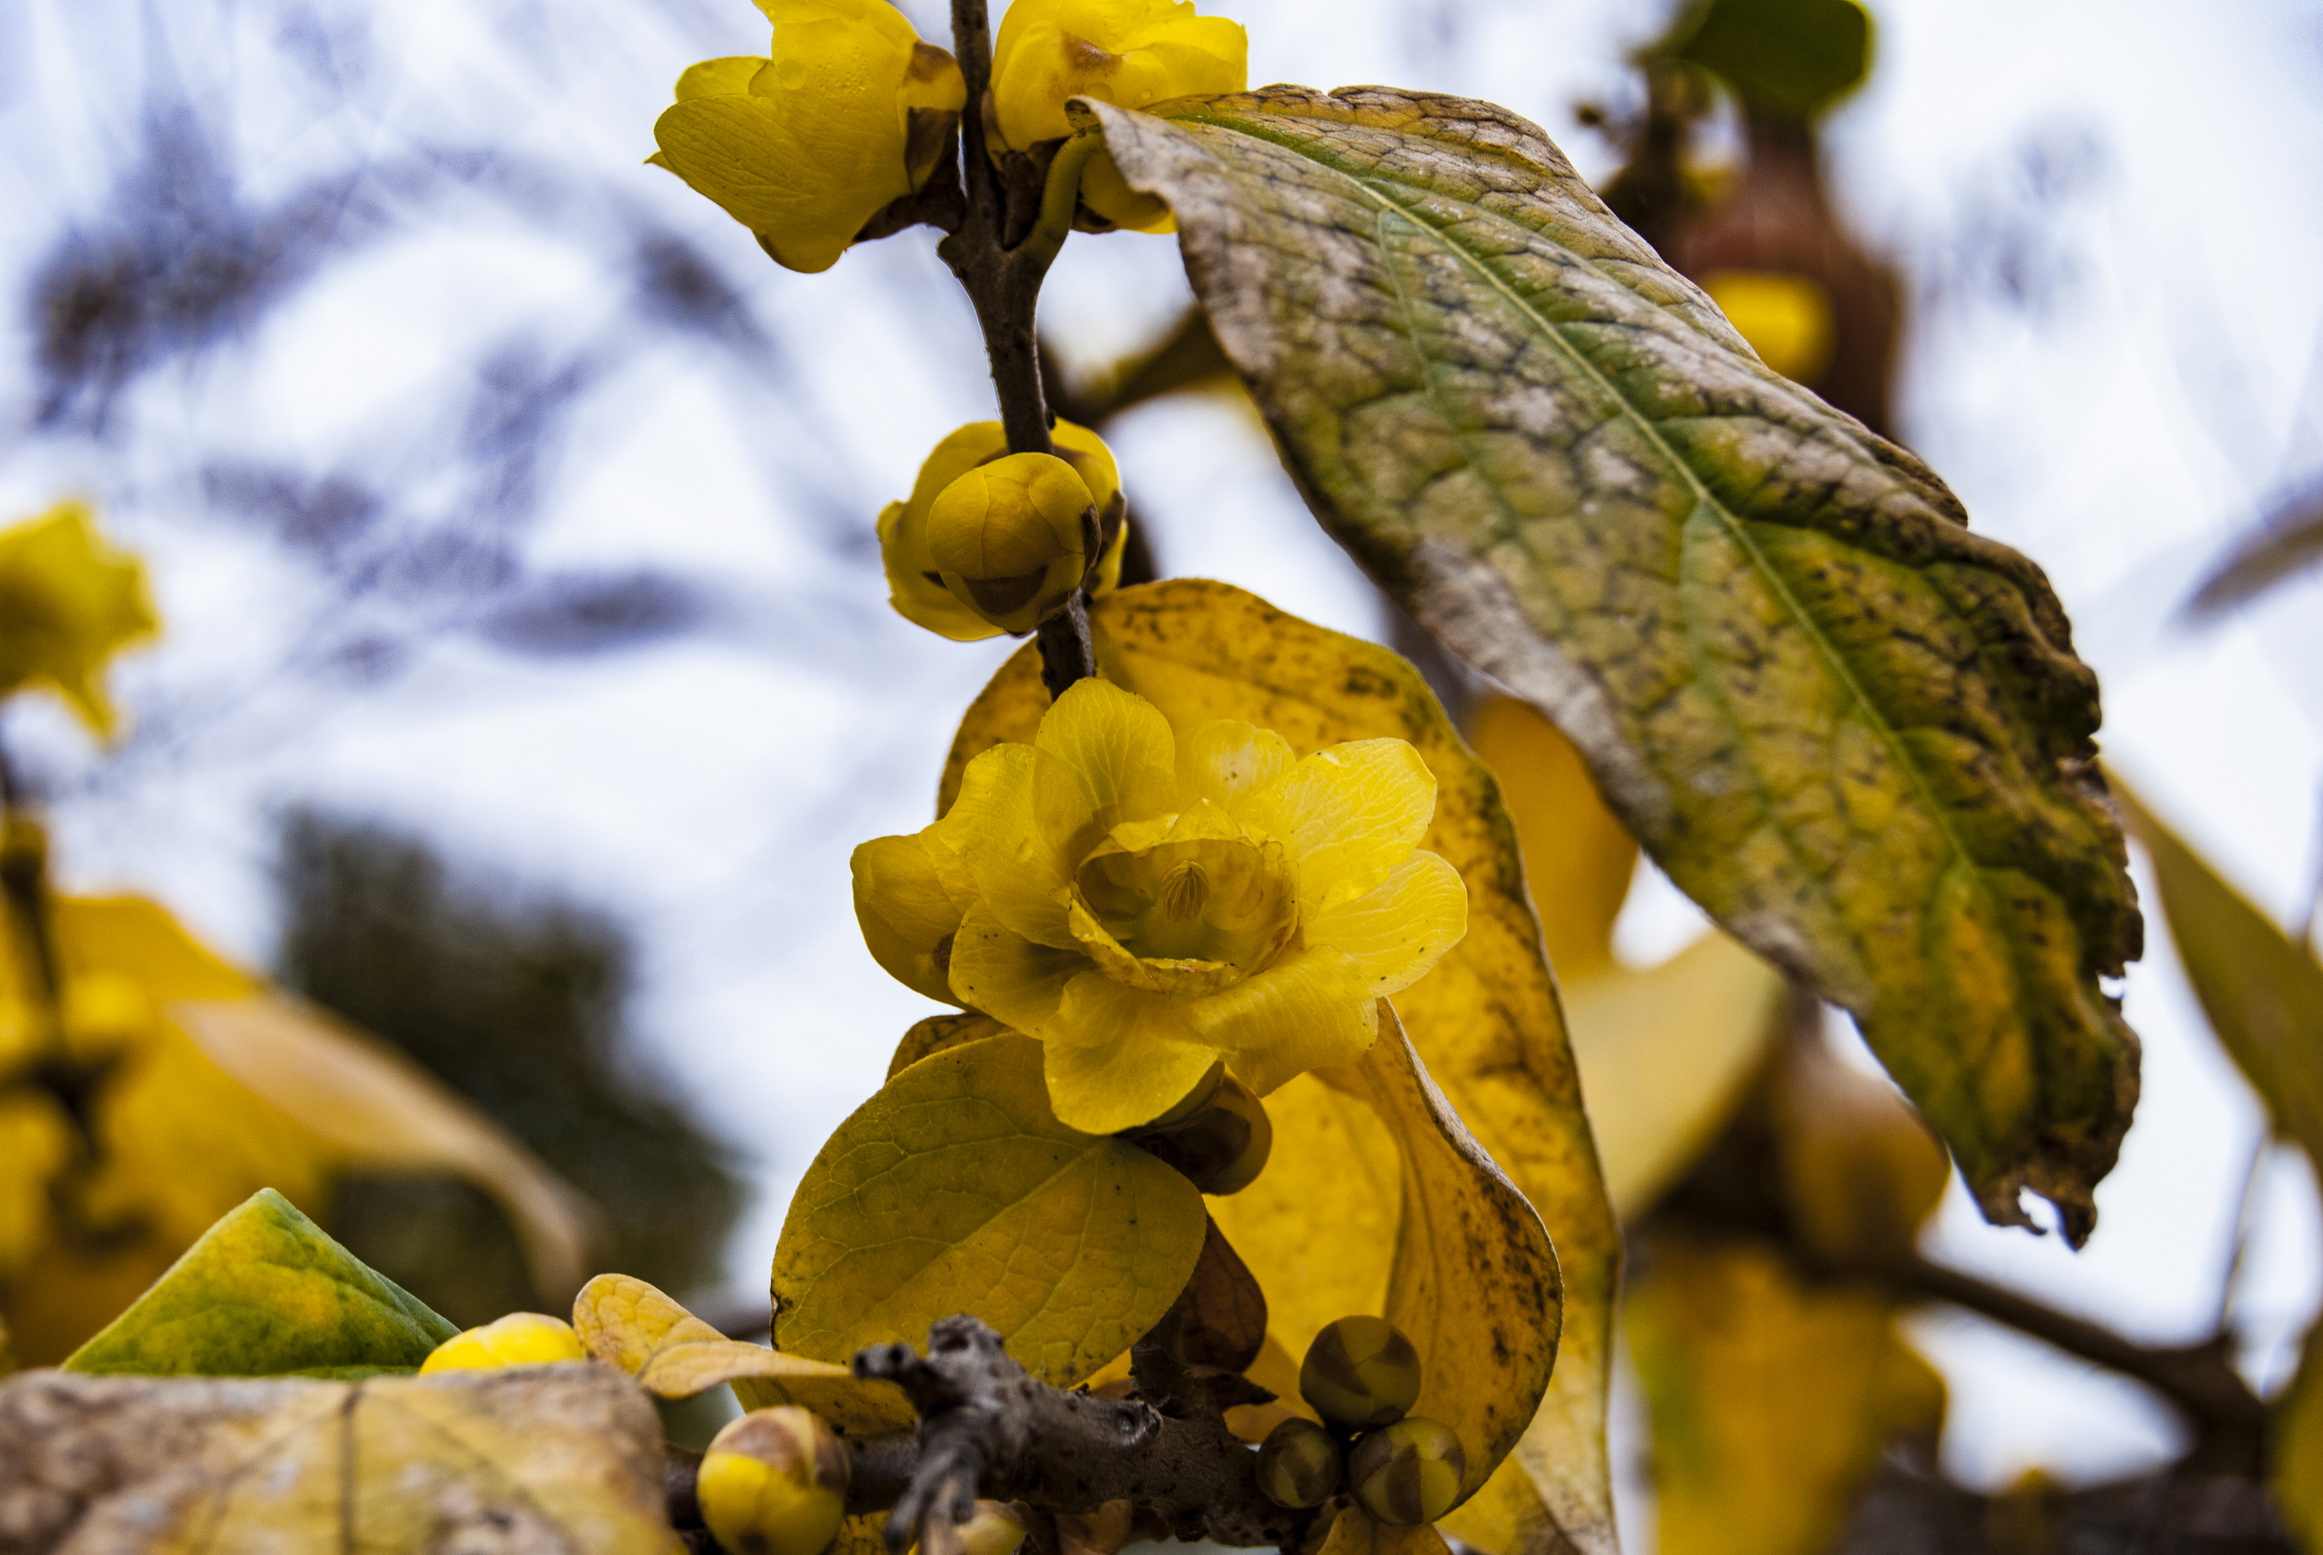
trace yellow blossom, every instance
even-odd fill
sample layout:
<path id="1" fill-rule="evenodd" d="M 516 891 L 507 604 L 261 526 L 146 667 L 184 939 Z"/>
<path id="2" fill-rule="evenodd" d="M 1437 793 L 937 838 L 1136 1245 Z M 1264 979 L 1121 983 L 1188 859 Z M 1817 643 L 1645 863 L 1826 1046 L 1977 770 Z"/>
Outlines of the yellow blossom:
<path id="1" fill-rule="evenodd" d="M 920 40 L 908 20 L 886 0 L 757 0 L 774 25 L 769 57 L 741 56 L 700 61 L 679 76 L 675 104 L 656 121 L 657 153 L 649 160 L 674 172 L 749 228 L 778 263 L 807 273 L 828 269 L 880 209 L 925 185 L 952 133 L 966 94 L 962 77 L 950 53 Z"/>
<path id="2" fill-rule="evenodd" d="M 425 1358 L 419 1369 L 422 1374 L 528 1365 L 586 1361 L 589 1357 L 571 1325 L 557 1318 L 536 1313 L 520 1312 L 506 1315 L 492 1323 L 467 1330 L 442 1343 Z"/>
<path id="3" fill-rule="evenodd" d="M 1001 744 L 973 759 L 950 814 L 917 836 L 876 839 L 856 851 L 857 905 L 874 958 L 899 978 L 1042 1040 L 1050 1098 L 1060 1121 L 1100 1134 L 1147 1123 L 1186 1095 L 1217 1060 L 1261 1095 L 1308 1069 L 1356 1060 L 1376 1035 L 1376 1000 L 1416 982 L 1466 931 L 1466 888 L 1449 863 L 1417 847 L 1434 814 L 1435 781 L 1413 747 L 1397 738 L 1347 742 L 1298 759 L 1278 734 L 1226 719 L 1175 732 L 1153 704 L 1102 680 L 1075 683 L 1046 713 L 1033 745 Z"/>
<path id="4" fill-rule="evenodd" d="M 955 641 L 973 641 L 1031 627 L 999 624 L 979 608 L 964 582 L 956 592 L 932 548 L 928 526 L 938 498 L 970 471 L 1010 458 L 1003 426 L 997 421 L 967 424 L 945 438 L 923 464 L 908 502 L 891 503 L 878 519 L 878 534 L 893 607 L 908 620 Z M 1117 586 L 1126 539 L 1125 501 L 1112 453 L 1094 432 L 1060 419 L 1050 431 L 1056 457 L 1068 464 L 1086 487 L 1104 539 L 1096 567 L 1083 580 L 1093 597 L 1109 593 Z"/>
<path id="5" fill-rule="evenodd" d="M 1243 27 L 1229 19 L 1197 16 L 1192 0 L 1015 0 L 1003 19 L 994 47 L 992 102 L 999 135 L 1007 147 L 1019 151 L 1072 134 L 1064 109 L 1068 99 L 1083 95 L 1133 110 L 1176 97 L 1239 92 L 1247 85 L 1247 39 Z M 1099 153 L 1084 170 L 1081 195 L 1088 207 L 1118 226 L 1145 231 L 1172 231 L 1171 215 L 1161 201 L 1130 189 L 1107 154 Z"/>
<path id="6" fill-rule="evenodd" d="M 110 547 L 97 532 L 86 506 L 68 501 L 35 518 L 0 531 L 0 696 L 31 686 L 47 687 L 62 696 L 94 733 L 109 738 L 118 720 L 104 689 L 102 671 L 113 653 L 150 636 L 159 628 L 139 561 Z"/>

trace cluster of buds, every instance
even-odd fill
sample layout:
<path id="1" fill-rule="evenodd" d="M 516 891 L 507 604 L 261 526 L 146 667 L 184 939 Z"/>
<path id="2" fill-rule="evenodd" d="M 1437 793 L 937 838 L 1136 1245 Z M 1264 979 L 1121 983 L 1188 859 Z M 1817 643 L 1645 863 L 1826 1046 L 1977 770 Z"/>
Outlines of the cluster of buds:
<path id="1" fill-rule="evenodd" d="M 826 270 L 859 238 L 895 230 L 912 218 L 880 220 L 889 207 L 922 191 L 949 157 L 967 93 L 953 54 L 923 40 L 890 0 L 756 0 L 774 27 L 769 52 L 700 61 L 679 76 L 674 102 L 654 126 L 658 150 L 647 160 L 672 172 L 752 230 L 767 253 L 789 269 Z M 1246 37 L 1236 22 L 1197 16 L 1191 0 L 1014 0 L 995 39 L 992 83 L 980 108 L 995 158 L 1027 157 L 1038 169 L 1072 131 L 1064 105 L 1078 95 L 1136 109 L 1170 98 L 1241 91 L 1247 81 Z M 1169 212 L 1157 199 L 1131 190 L 1102 153 L 1082 173 L 1087 226 L 1169 230 Z"/>
<path id="2" fill-rule="evenodd" d="M 1323 1423 L 1295 1417 L 1279 1424 L 1260 1446 L 1256 1471 L 1260 1491 L 1280 1506 L 1299 1509 L 1319 1507 L 1344 1489 L 1379 1523 L 1416 1527 L 1440 1519 L 1456 1503 L 1466 1470 L 1465 1454 L 1454 1431 L 1438 1421 L 1408 1414 L 1421 1392 L 1421 1367 L 1415 1348 L 1401 1332 L 1379 1317 L 1344 1316 L 1323 1329 L 1310 1346 L 1300 1372 L 1300 1393 Z"/>
<path id="3" fill-rule="evenodd" d="M 1125 501 L 1114 457 L 1096 433 L 1062 420 L 1051 429 L 1052 453 L 1011 453 L 1000 422 L 970 423 L 945 438 L 923 463 L 909 500 L 892 504 L 879 516 L 878 533 L 893 606 L 906 619 L 957 642 L 1033 631 L 1083 589 L 1099 596 L 1117 586 L 1127 534 Z"/>

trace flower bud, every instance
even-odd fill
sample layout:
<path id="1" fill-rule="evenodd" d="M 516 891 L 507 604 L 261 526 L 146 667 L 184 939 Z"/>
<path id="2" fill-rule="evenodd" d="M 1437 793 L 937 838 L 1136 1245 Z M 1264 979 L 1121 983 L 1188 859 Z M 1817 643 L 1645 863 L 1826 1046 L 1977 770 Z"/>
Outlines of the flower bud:
<path id="1" fill-rule="evenodd" d="M 1135 1142 L 1188 1177 L 1202 1193 L 1221 1196 L 1237 1193 L 1255 1181 L 1269 1158 L 1273 1136 L 1272 1122 L 1261 1100 L 1241 1081 L 1223 1073 L 1207 1102 L 1192 1111 L 1182 1122 L 1164 1128 L 1161 1121 L 1134 1133 Z M 1182 1102 L 1163 1117 L 1176 1116 L 1186 1104 Z"/>
<path id="2" fill-rule="evenodd" d="M 481 1369 L 587 1360 L 587 1353 L 570 1324 L 543 1314 L 518 1312 L 454 1336 L 433 1350 L 418 1369 L 425 1374 L 456 1370 Z"/>
<path id="3" fill-rule="evenodd" d="M 1414 1346 L 1400 1331 L 1380 1317 L 1351 1314 L 1324 1327 L 1310 1346 L 1300 1371 L 1300 1395 L 1327 1421 L 1357 1429 L 1383 1426 L 1403 1416 L 1417 1400 L 1421 1385 L 1421 1366 Z"/>
<path id="4" fill-rule="evenodd" d="M 1449 1511 L 1458 1498 L 1466 1468 L 1464 1450 L 1452 1429 L 1435 1420 L 1415 1416 L 1399 1420 L 1362 1436 L 1350 1457 L 1348 1471 L 1354 1496 L 1377 1521 L 1394 1526 L 1415 1526 L 1434 1522 Z"/>
<path id="5" fill-rule="evenodd" d="M 1271 1501 L 1286 1508 L 1301 1509 L 1319 1506 L 1337 1490 L 1344 1469 L 1339 1445 L 1324 1428 L 1301 1417 L 1281 1421 L 1260 1445 L 1255 1472 L 1259 1490 Z"/>
<path id="6" fill-rule="evenodd" d="M 696 1493 L 705 1523 L 730 1555 L 819 1555 L 835 1541 L 843 1519 L 852 1463 L 843 1444 L 821 1418 L 797 1406 L 779 1406 L 751 1412 L 727 1424 L 710 1443 L 697 1474 Z"/>
<path id="7" fill-rule="evenodd" d="M 966 472 L 941 492 L 928 512 L 928 551 L 949 593 L 977 614 L 1008 632 L 1028 633 L 1072 598 L 1101 544 L 1090 490 L 1069 464 L 1049 453 L 1012 454 Z"/>
<path id="8" fill-rule="evenodd" d="M 973 641 L 1011 631 L 967 598 L 956 597 L 932 552 L 929 528 L 937 501 L 966 474 L 1013 457 L 999 421 L 965 425 L 943 440 L 923 464 L 908 502 L 891 504 L 879 517 L 878 534 L 893 607 L 912 622 L 955 641 Z M 1070 466 L 1085 487 L 1087 505 L 1095 511 L 1099 540 L 1094 548 L 1076 524 L 1076 540 L 1096 561 L 1079 580 L 1096 597 L 1117 587 L 1126 539 L 1126 506 L 1112 453 L 1094 432 L 1061 420 L 1050 430 L 1055 457 Z"/>

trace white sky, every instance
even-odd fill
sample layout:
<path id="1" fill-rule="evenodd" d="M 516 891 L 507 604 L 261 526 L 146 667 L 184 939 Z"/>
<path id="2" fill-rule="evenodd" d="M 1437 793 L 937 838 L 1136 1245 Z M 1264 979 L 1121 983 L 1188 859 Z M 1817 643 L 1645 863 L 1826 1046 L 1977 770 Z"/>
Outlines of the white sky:
<path id="1" fill-rule="evenodd" d="M 950 725 L 1005 649 L 940 643 L 889 615 L 870 551 L 821 543 L 819 500 L 870 518 L 952 425 L 989 413 L 973 333 L 924 232 L 861 249 L 819 278 L 765 265 L 739 228 L 638 159 L 670 80 L 691 58 L 761 46 L 745 1 L 406 3 L 368 20 L 386 86 L 349 108 L 274 63 L 259 1 L 27 0 L 0 8 L 0 266 L 16 288 L 62 222 L 95 212 L 164 27 L 188 90 L 229 94 L 259 177 L 285 187 L 353 147 L 424 133 L 485 138 L 598 180 L 704 243 L 800 373 L 783 414 L 706 356 L 666 348 L 595 391 L 532 552 L 544 560 L 651 564 L 706 580 L 745 605 L 720 632 L 621 658 L 541 665 L 451 639 L 386 689 L 348 698 L 281 672 L 320 601 L 311 579 L 261 541 L 187 514 L 197 450 L 354 457 L 415 423 L 443 366 L 528 323 L 616 322 L 625 297 L 600 263 L 477 200 L 330 271 L 195 376 L 166 369 L 132 396 L 118 443 L 32 434 L 21 316 L 0 365 L 0 514 L 85 490 L 153 561 L 171 635 L 120 677 L 133 707 L 193 706 L 186 738 L 103 779 L 45 712 L 18 714 L 13 734 L 82 782 L 60 815 L 64 864 L 77 884 L 154 891 L 222 946 L 258 962 L 269 955 L 268 815 L 302 798 L 373 808 L 518 872 L 561 883 L 628 916 L 642 943 L 641 1022 L 706 1116 L 753 1153 L 764 1195 L 734 1244 L 736 1283 L 759 1283 L 790 1187 L 832 1125 L 876 1086 L 893 1039 L 924 1007 L 871 965 L 848 911 L 846 852 L 861 838 L 923 825 Z M 2315 866 L 2323 754 L 2323 584 L 2298 584 L 2230 628 L 2191 637 L 2166 619 L 2224 539 L 2323 456 L 2323 20 L 2295 0 L 1878 0 L 1880 70 L 1833 126 L 1835 171 L 1860 227 L 1910 273 L 1922 299 L 1902 399 L 1905 436 L 1960 490 L 1978 525 L 2048 568 L 2105 683 L 2107 757 L 2267 909 L 2288 918 Z M 2194 1339 L 2210 1320 L 2257 1107 L 2200 1022 L 2156 918 L 2128 982 L 2129 1015 L 2146 1042 L 2145 1096 L 2087 1252 L 1984 1227 L 1957 1192 L 1930 1241 L 1936 1253 L 2157 1341 Z M 1218 0 L 1251 29 L 1253 80 L 1386 81 L 1488 96 L 1538 119 L 1591 174 L 1607 171 L 1607 148 L 1572 122 L 1576 100 L 1625 92 L 1622 49 L 1658 28 L 1661 6 L 1604 0 Z M 1252 423 L 1225 404 L 1179 403 L 1131 417 L 1115 444 L 1169 571 L 1226 576 L 1329 626 L 1376 631 L 1369 590 L 1302 512 Z M 2173 1428 L 2137 1391 L 1971 1320 L 1938 1317 L 1915 1330 L 1953 1381 L 1953 1468 L 1992 1485 L 2035 1463 L 2083 1479 L 2156 1461 Z M 1091 361 L 1141 342 L 1186 295 L 1169 239 L 1074 240 L 1050 285 L 1046 319 Z M 2315 1201 L 2303 1165 L 2279 1156 L 2264 1179 L 2262 1230 L 2242 1292 L 2254 1374 L 2273 1385 L 2319 1285 Z M 1657 886 L 1632 909 L 1623 944 L 1654 955 L 1691 933 L 1690 909 Z M 802 652 L 786 601 L 836 600 L 845 629 Z M 2029 279 L 2034 304 L 2007 304 L 1992 279 L 2004 262 Z M 2029 158 L 2045 158 L 2056 199 L 2034 202 Z"/>

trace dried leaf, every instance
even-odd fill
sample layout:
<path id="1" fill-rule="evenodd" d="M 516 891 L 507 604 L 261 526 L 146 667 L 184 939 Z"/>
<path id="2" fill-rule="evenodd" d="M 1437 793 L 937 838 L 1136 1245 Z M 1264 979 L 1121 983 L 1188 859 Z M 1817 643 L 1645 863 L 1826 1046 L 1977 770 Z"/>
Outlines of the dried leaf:
<path id="1" fill-rule="evenodd" d="M 1444 644 L 1548 712 L 1576 739 L 1612 805 L 1671 877 L 1744 942 L 1855 1013 L 1876 1052 L 1943 1132 L 1990 1218 L 2022 1224 L 2021 1189 L 2048 1196 L 2077 1244 L 2095 1223 L 2091 1187 L 2112 1166 L 2135 1099 L 2137 1043 L 2098 984 L 2138 951 L 2139 918 L 2094 761 L 2095 677 L 2072 654 L 2062 607 L 2029 560 L 1967 531 L 1959 503 L 1922 464 L 1761 365 L 1705 297 L 1617 223 L 1535 126 L 1488 104 L 1373 87 L 1335 95 L 1283 87 L 1134 113 L 1088 102 L 1126 179 L 1172 205 L 1192 284 L 1322 522 Z"/>
<path id="2" fill-rule="evenodd" d="M 398 1286 L 364 1265 L 276 1192 L 263 1189 L 208 1230 L 149 1291 L 65 1361 L 67 1371 L 159 1375 L 254 1376 L 415 1368 L 457 1329 Z"/>
<path id="3" fill-rule="evenodd" d="M 1201 1252 L 1185 1291 L 1188 1308 L 1182 1343 L 1185 1360 L 1241 1373 L 1256 1360 L 1268 1333 L 1267 1301 L 1260 1286 L 1213 1219 L 1208 1223 Z"/>
<path id="4" fill-rule="evenodd" d="M 1350 1503 L 1338 1510 L 1321 1548 L 1320 1555 L 1449 1555 L 1449 1546 L 1434 1526 L 1399 1527 L 1379 1523 L 1359 1506 Z"/>
<path id="5" fill-rule="evenodd" d="M 0 1521 L 13 1549 L 117 1552 L 121 1555 L 194 1555 L 198 1552 L 489 1550 L 513 1555 L 626 1555 L 679 1548 L 661 1512 L 661 1427 L 646 1398 L 616 1372 L 596 1366 L 550 1366 L 353 1382 L 105 1377 L 34 1371 L 0 1385 Z"/>
<path id="6" fill-rule="evenodd" d="M 591 1279 L 574 1301 L 573 1326 L 591 1356 L 628 1372 L 649 1392 L 666 1399 L 687 1399 L 724 1383 L 731 1383 L 747 1409 L 790 1403 L 809 1408 L 843 1432 L 864 1436 L 910 1427 L 917 1415 L 894 1383 L 856 1379 L 847 1367 L 802 1358 L 729 1338 L 645 1281 L 619 1274 L 604 1274 Z"/>
<path id="7" fill-rule="evenodd" d="M 1893 1434 L 1933 1432 L 1942 1393 L 1929 1394 L 1926 1370 L 1897 1334 L 1890 1300 L 1877 1287 L 1802 1283 L 1772 1250 L 1747 1242 L 1710 1243 L 1667 1231 L 1653 1237 L 1625 1309 L 1625 1326 L 1651 1414 L 1654 1476 L 1659 1514 L 1656 1548 L 1666 1555 L 1817 1555 L 1829 1548 L 1860 1484 Z"/>
<path id="8" fill-rule="evenodd" d="M 2309 490 L 2269 514 L 2262 523 L 2241 538 L 2188 601 L 2185 614 L 2196 622 L 2210 623 L 2285 581 L 2323 563 L 2323 489 Z"/>
<path id="9" fill-rule="evenodd" d="M 1411 1413 L 1440 1421 L 1457 1434 L 1468 1459 L 1463 1495 L 1473 1494 L 1526 1433 L 1543 1398 L 1556 1354 L 1564 1298 L 1555 1253 L 1532 1205 L 1476 1142 L 1430 1077 L 1387 1001 L 1381 1001 L 1379 1038 L 1362 1063 L 1318 1072 L 1326 1082 L 1368 1099 L 1394 1140 L 1402 1166 L 1401 1221 L 1383 1315 L 1412 1339 L 1420 1357 L 1423 1386 Z"/>
<path id="10" fill-rule="evenodd" d="M 1010 1035 L 951 1049 L 909 1066 L 838 1128 L 809 1168 L 793 1199 L 774 1263 L 775 1341 L 787 1353 L 843 1365 L 866 1344 L 900 1341 L 925 1345 L 932 1322 L 959 1312 L 973 1312 L 1002 1334 L 1011 1355 L 1042 1379 L 1065 1386 L 1090 1376 L 1162 1317 L 1192 1275 L 1206 1232 L 1201 1196 L 1183 1176 L 1132 1144 L 1067 1129 L 1050 1112 L 1039 1043 Z"/>
<path id="11" fill-rule="evenodd" d="M 1092 631 L 1104 676 L 1155 703 L 1176 726 L 1229 716 L 1274 729 L 1301 755 L 1340 741 L 1390 735 L 1413 742 L 1438 782 L 1438 811 L 1420 846 L 1447 859 L 1464 877 L 1469 899 L 1468 933 L 1423 980 L 1396 997 L 1396 1009 L 1419 1054 L 1469 1130 L 1539 1211 L 1556 1249 L 1567 1298 L 1557 1364 L 1540 1415 L 1520 1450 L 1563 1535 L 1586 1555 L 1613 1550 L 1612 1501 L 1602 1432 L 1619 1235 L 1603 1189 L 1557 1000 L 1524 884 L 1517 840 L 1490 772 L 1467 750 L 1416 669 L 1383 648 L 1320 629 L 1227 584 L 1174 580 L 1122 591 L 1092 608 Z M 1033 649 L 1013 656 L 969 711 L 949 756 L 939 807 L 948 805 L 967 759 L 1000 740 L 1030 741 L 1048 702 Z M 1305 1296 L 1277 1281 L 1231 1200 L 1222 1200 L 1220 1221 L 1269 1290 L 1273 1331 L 1299 1354 L 1312 1334 Z M 1329 1238 L 1335 1252 L 1361 1265 L 1366 1217 Z M 1300 1081 L 1268 1098 L 1277 1120 L 1277 1160 L 1287 1159 L 1282 1108 Z M 1353 1309 L 1323 1313 L 1314 1326 Z"/>

